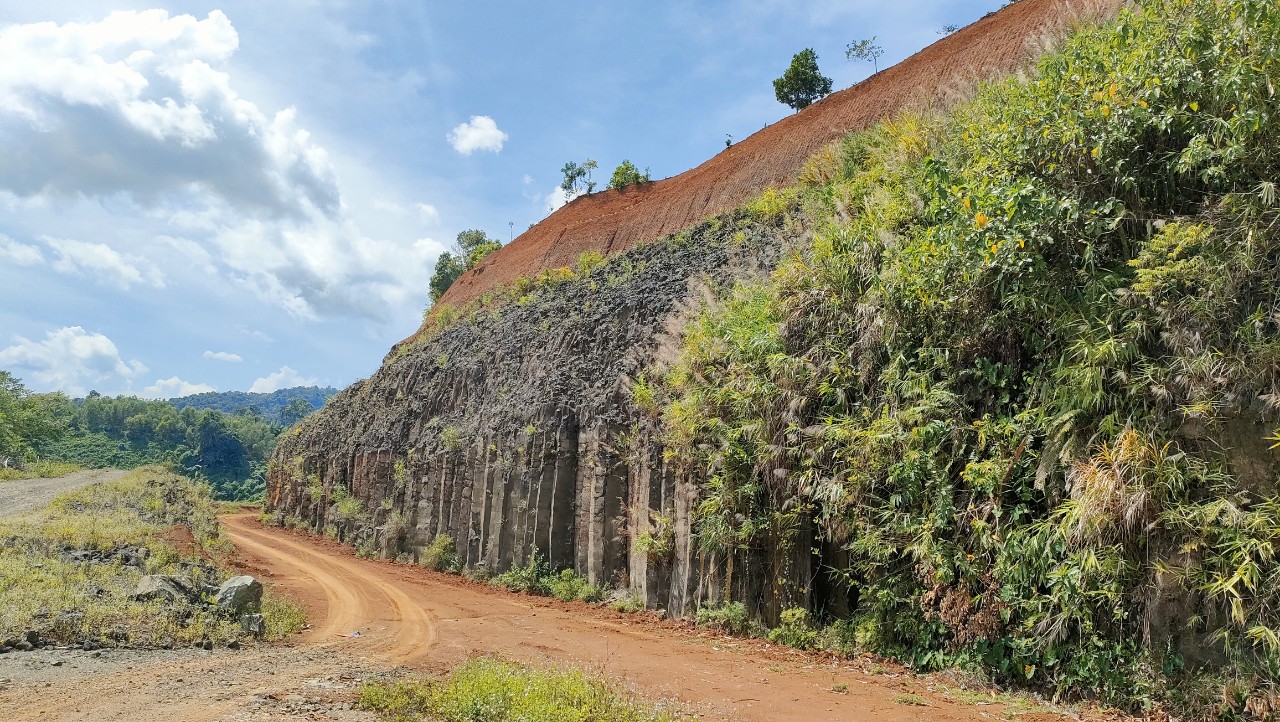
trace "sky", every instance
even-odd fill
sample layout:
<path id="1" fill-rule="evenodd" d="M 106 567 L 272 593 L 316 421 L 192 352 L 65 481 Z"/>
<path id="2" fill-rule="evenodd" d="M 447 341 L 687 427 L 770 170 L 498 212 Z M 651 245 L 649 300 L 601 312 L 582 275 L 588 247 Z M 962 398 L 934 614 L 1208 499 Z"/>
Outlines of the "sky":
<path id="1" fill-rule="evenodd" d="M 654 0 L 645 3 L 376 0 L 299 0 L 137 3 L 120 0 L 0 2 L 0 365 L 34 390 L 166 398 L 207 391 L 259 391 L 313 384 L 341 387 L 373 373 L 393 343 L 410 335 L 421 322 L 435 259 L 465 229 L 479 228 L 505 243 L 562 204 L 560 168 L 568 161 L 597 160 L 600 186 L 624 158 L 658 179 L 681 173 L 792 111 L 774 99 L 772 85 L 797 51 L 810 46 L 838 90 L 871 75 L 872 64 L 844 58 L 849 41 L 875 36 L 882 69 L 937 40 L 946 25 L 966 25 L 1004 4 L 1002 0 L 808 0 Z"/>

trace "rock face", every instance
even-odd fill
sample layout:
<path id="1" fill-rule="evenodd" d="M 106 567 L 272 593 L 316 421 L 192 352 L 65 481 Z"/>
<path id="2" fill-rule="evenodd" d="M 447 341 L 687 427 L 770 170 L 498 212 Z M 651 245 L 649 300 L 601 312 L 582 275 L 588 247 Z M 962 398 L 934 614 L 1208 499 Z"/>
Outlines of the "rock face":
<path id="1" fill-rule="evenodd" d="M 397 347 L 374 376 L 343 391 L 294 433 L 283 435 L 269 472 L 267 507 L 376 554 L 414 557 L 440 533 L 453 537 L 461 563 L 497 572 L 528 563 L 536 551 L 557 568 L 573 568 L 601 586 L 631 588 L 651 605 L 682 613 L 707 582 L 690 541 L 690 516 L 697 497 L 694 479 L 680 479 L 663 463 L 661 449 L 646 435 L 631 399 L 630 383 L 660 351 L 663 332 L 700 297 L 700 284 L 716 284 L 773 267 L 795 230 L 751 222 L 741 214 L 725 223 L 707 222 L 687 233 L 629 251 L 588 273 L 462 322 L 427 340 Z M 669 518 L 670 552 L 657 558 L 633 551 L 631 540 L 661 517 Z M 353 513 L 348 496 L 366 511 Z"/>
<path id="2" fill-rule="evenodd" d="M 755 548 L 726 559 L 698 552 L 691 526 L 704 480 L 672 469 L 646 415 L 629 393 L 634 378 L 664 353 L 664 338 L 697 301 L 699 283 L 722 283 L 773 266 L 786 244 L 802 241 L 800 229 L 747 223 L 741 212 L 723 224 L 697 220 L 727 211 L 772 185 L 791 183 L 811 154 L 827 143 L 914 105 L 935 105 L 984 77 L 1014 69 L 1029 57 L 1028 44 L 1085 17 L 1113 13 L 1125 0 L 1022 0 L 939 42 L 891 69 L 781 121 L 677 178 L 582 198 L 557 212 L 460 278 L 441 300 L 441 308 L 470 309 L 487 295 L 551 268 L 572 267 L 585 251 L 611 256 L 607 265 L 541 292 L 531 291 L 496 311 L 481 310 L 443 331 L 427 326 L 394 348 L 375 375 L 350 387 L 280 441 L 268 473 L 267 509 L 375 554 L 415 559 L 439 534 L 452 538 L 462 565 L 500 572 L 542 555 L 556 568 L 573 568 L 597 585 L 630 590 L 649 606 L 684 616 L 699 601 L 728 593 L 768 620 L 786 606 L 811 606 L 814 594 L 838 613 L 842 604 L 812 567 L 813 531 L 794 545 L 796 552 Z M 838 566 L 840 550 L 821 549 Z"/>

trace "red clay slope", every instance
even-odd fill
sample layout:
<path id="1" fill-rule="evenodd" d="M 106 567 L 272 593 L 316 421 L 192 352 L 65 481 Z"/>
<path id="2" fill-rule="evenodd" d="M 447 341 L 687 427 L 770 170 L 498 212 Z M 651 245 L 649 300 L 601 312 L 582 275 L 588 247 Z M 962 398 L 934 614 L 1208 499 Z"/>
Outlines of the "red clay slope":
<path id="1" fill-rule="evenodd" d="M 1011 72 L 1027 61 L 1036 40 L 1055 35 L 1075 21 L 1113 15 L 1126 0 L 1020 0 L 938 41 L 900 63 L 757 132 L 695 168 L 674 177 L 619 191 L 606 191 L 579 198 L 549 216 L 458 279 L 439 301 L 458 308 L 523 275 L 532 275 L 543 269 L 574 265 L 581 252 L 594 250 L 608 255 L 686 228 L 705 218 L 736 208 L 768 187 L 786 185 L 797 175 L 807 158 L 826 144 L 917 104 L 937 105 L 983 79 Z"/>

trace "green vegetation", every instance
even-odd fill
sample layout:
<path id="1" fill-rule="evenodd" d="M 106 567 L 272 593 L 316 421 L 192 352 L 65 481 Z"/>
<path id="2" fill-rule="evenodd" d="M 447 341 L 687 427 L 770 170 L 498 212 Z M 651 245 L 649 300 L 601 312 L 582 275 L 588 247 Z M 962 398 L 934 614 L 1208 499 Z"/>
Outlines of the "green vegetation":
<path id="1" fill-rule="evenodd" d="M 429 546 L 420 553 L 419 558 L 422 566 L 438 571 L 458 571 L 459 562 L 453 537 L 442 533 L 437 535 Z"/>
<path id="2" fill-rule="evenodd" d="M 615 722 L 673 722 L 679 718 L 650 704 L 643 704 L 610 684 L 572 669 L 537 669 L 493 658 L 476 658 L 461 666 L 440 682 L 367 683 L 361 687 L 358 698 L 361 708 L 379 713 L 384 719 L 394 722 L 428 719 L 444 722 L 498 722 L 508 720 L 528 722 L 602 721 Z"/>
<path id="3" fill-rule="evenodd" d="M 766 280 L 729 288 L 687 327 L 679 361 L 646 375 L 671 461 L 706 478 L 695 530 L 703 551 L 727 560 L 725 590 L 737 573 L 782 580 L 777 594 L 789 595 L 780 559 L 816 548 L 813 564 L 846 593 L 853 612 L 840 636 L 860 649 L 904 659 L 922 671 L 956 664 L 1065 696 L 1090 696 L 1133 709 L 1160 703 L 1194 719 L 1275 711 L 1280 679 L 1280 520 L 1275 443 L 1280 397 L 1280 213 L 1275 186 L 1280 170 L 1277 85 L 1280 81 L 1280 7 L 1261 0 L 1150 0 L 1105 26 L 1080 30 L 1024 77 L 994 84 L 947 117 L 906 116 L 845 139 L 807 169 L 801 197 L 814 241 Z"/>
<path id="4" fill-rule="evenodd" d="M 71 403 L 63 394 L 36 394 L 27 390 L 21 381 L 8 372 L 0 370 L 0 468 L 7 470 L 9 466 L 37 460 L 38 447 L 60 437 L 64 432 L 64 424 L 59 420 L 60 413 Z"/>
<path id="5" fill-rule="evenodd" d="M 563 180 L 560 187 L 568 197 L 573 197 L 583 193 L 588 194 L 594 192 L 596 184 L 591 178 L 591 173 L 599 166 L 595 160 L 589 159 L 581 164 L 571 161 L 567 162 L 562 168 Z"/>
<path id="6" fill-rule="evenodd" d="M 783 75 L 773 81 L 776 97 L 779 102 L 789 106 L 796 110 L 802 110 L 817 100 L 831 93 L 833 79 L 821 75 L 817 63 L 817 56 L 814 50 L 807 48 L 794 55 L 790 65 Z"/>
<path id="7" fill-rule="evenodd" d="M 481 260 L 502 247 L 501 242 L 488 237 L 484 231 L 472 229 L 460 232 L 457 236 L 454 248 L 441 254 L 437 261 L 430 283 L 430 293 L 433 303 L 439 300 L 453 283 L 464 273 L 477 265 Z"/>
<path id="8" fill-rule="evenodd" d="M 219 616 L 209 607 L 194 603 L 134 601 L 132 595 L 143 574 L 170 574 L 184 576 L 196 590 L 229 576 L 207 561 L 211 555 L 227 551 L 230 544 L 219 536 L 215 505 L 205 486 L 157 467 L 144 467 L 116 481 L 99 484 L 58 497 L 42 514 L 0 523 L 0 639 L 11 639 L 34 629 L 43 639 L 60 644 L 81 644 L 86 641 L 148 646 L 190 643 L 207 639 L 215 643 L 246 636 L 237 620 Z M 268 593 L 262 606 L 269 639 L 277 639 L 301 629 L 304 620 L 299 607 Z M 174 544 L 173 526 L 180 525 L 190 532 L 190 549 Z"/>
<path id="9" fill-rule="evenodd" d="M 643 174 L 628 160 L 624 160 L 614 171 L 608 186 L 609 189 L 616 189 L 620 190 L 629 186 L 638 184 L 652 182 L 647 168 Z"/>
<path id="10" fill-rule="evenodd" d="M 875 44 L 876 36 L 870 38 L 857 40 L 849 43 L 846 49 L 846 58 L 852 60 L 854 59 L 873 62 L 873 66 L 876 72 L 878 72 L 878 58 L 883 55 L 884 51 L 882 47 Z M 947 32 L 954 32 L 955 26 L 947 26 L 953 29 Z"/>
<path id="11" fill-rule="evenodd" d="M 22 468 L 0 468 L 0 481 L 6 481 L 45 478 L 54 478 L 63 476 L 83 469 L 79 464 L 64 462 L 40 460 L 29 463 Z"/>
<path id="12" fill-rule="evenodd" d="M 310 386 L 286 388 L 269 393 L 259 393 L 234 391 L 224 392 L 208 392 L 168 400 L 180 410 L 190 407 L 197 409 L 208 409 L 230 414 L 245 413 L 267 419 L 282 427 L 289 427 L 322 406 L 339 391 L 335 388 Z"/>
<path id="13" fill-rule="evenodd" d="M 60 439 L 42 444 L 39 450 L 43 458 L 67 461 L 91 468 L 132 468 L 149 464 L 170 464 L 181 473 L 208 481 L 218 499 L 249 500 L 260 497 L 265 486 L 266 461 L 273 451 L 281 428 L 251 409 L 231 415 L 188 407 L 180 410 L 167 401 L 149 401 L 127 396 L 109 397 L 92 392 L 84 400 L 59 406 L 59 420 L 67 431 Z"/>
<path id="14" fill-rule="evenodd" d="M 144 400 L 133 397 L 108 397 L 92 391 L 85 399 L 72 401 L 61 393 L 32 394 L 13 375 L 0 370 L 0 480 L 62 475 L 78 468 L 131 468 L 151 464 L 171 464 L 181 473 L 210 482 L 217 499 L 250 500 L 261 496 L 265 483 L 265 466 L 283 427 L 267 418 L 258 404 L 242 407 L 232 415 L 201 406 L 236 402 L 202 395 L 173 402 Z M 312 410 L 305 396 L 325 390 L 300 389 L 301 395 L 270 397 L 281 405 L 277 416 L 297 420 Z"/>

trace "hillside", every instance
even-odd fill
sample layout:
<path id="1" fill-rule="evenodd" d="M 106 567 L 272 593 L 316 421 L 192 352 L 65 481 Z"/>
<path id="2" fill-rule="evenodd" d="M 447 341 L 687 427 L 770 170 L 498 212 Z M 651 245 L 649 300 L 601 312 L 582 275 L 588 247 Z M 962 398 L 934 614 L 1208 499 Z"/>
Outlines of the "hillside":
<path id="1" fill-rule="evenodd" d="M 307 413 L 322 407 L 338 390 L 333 387 L 288 387 L 269 393 L 260 393 L 233 391 L 225 392 L 208 392 L 170 399 L 171 403 L 180 410 L 186 408 L 209 409 L 231 414 L 256 410 L 262 416 L 286 426 L 290 425 Z M 289 413 L 285 411 L 295 399 L 305 403 L 306 409 L 296 406 Z"/>
<path id="2" fill-rule="evenodd" d="M 550 215 L 458 279 L 439 301 L 439 305 L 462 307 L 524 275 L 535 276 L 540 270 L 574 266 L 579 255 L 590 250 L 610 255 L 689 227 L 702 220 L 729 211 L 771 186 L 789 185 L 808 157 L 829 143 L 912 106 L 937 107 L 965 96 L 981 80 L 1005 74 L 1023 65 L 1040 44 L 1072 24 L 1113 12 L 1124 0 L 1021 0 L 941 39 L 924 50 L 854 86 L 838 92 L 734 144 L 705 163 L 674 177 L 619 190 L 608 190 L 581 197 Z"/>
<path id="3" fill-rule="evenodd" d="M 445 547 L 475 576 L 534 577 L 549 568 L 634 597 L 645 606 L 800 647 L 890 656 L 925 671 L 954 665 L 1006 683 L 1190 719 L 1269 719 L 1280 709 L 1280 443 L 1280 271 L 1277 267 L 1280 9 L 1262 0 L 1149 0 L 1105 22 L 1080 25 L 1019 72 L 942 107 L 919 107 L 846 134 L 800 161 L 794 181 L 675 233 L 511 284 L 501 300 L 435 323 L 388 355 L 382 367 L 280 441 L 266 500 L 282 519 L 323 531 L 368 553 L 429 563 Z M 984 21 L 990 34 L 1034 6 L 1024 1 Z"/>

